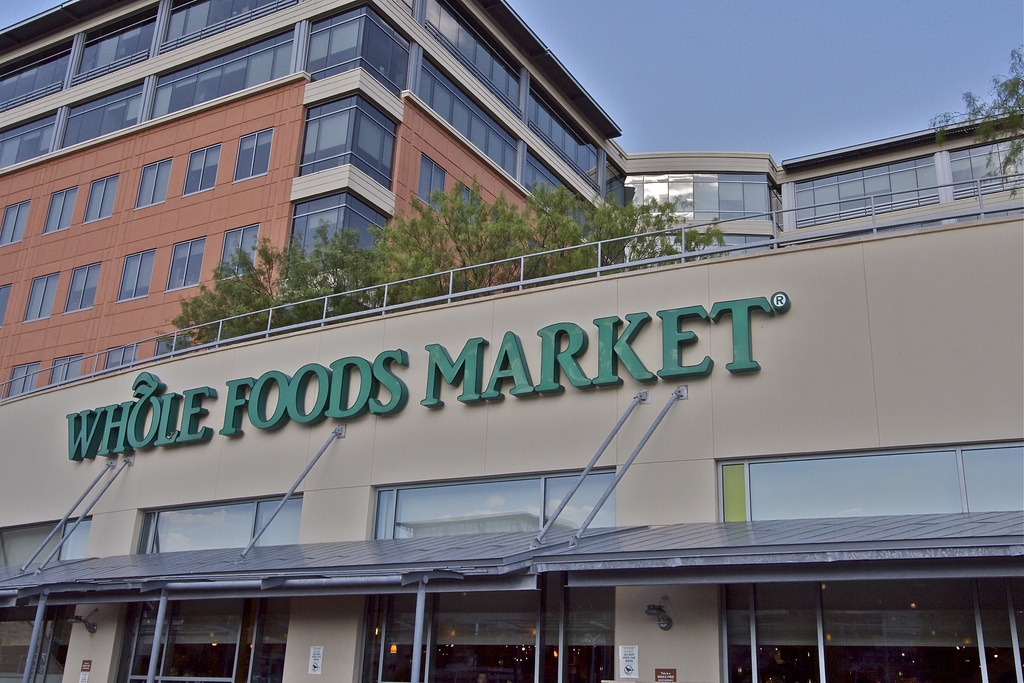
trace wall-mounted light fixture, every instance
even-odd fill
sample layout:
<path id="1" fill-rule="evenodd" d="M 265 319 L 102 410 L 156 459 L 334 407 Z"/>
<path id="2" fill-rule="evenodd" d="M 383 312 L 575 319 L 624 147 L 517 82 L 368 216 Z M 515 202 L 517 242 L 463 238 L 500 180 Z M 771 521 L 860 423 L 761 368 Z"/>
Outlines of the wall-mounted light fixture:
<path id="1" fill-rule="evenodd" d="M 667 614 L 663 605 L 668 596 L 663 596 L 659 604 L 649 604 L 645 610 L 645 615 L 656 617 L 658 625 L 661 629 L 666 631 L 671 629 L 673 624 L 672 618 Z"/>
<path id="2" fill-rule="evenodd" d="M 96 608 L 85 617 L 75 615 L 67 619 L 67 622 L 72 623 L 80 623 L 84 625 L 88 633 L 92 634 L 96 632 L 98 627 L 97 623 L 89 620 L 98 612 L 98 608 Z"/>

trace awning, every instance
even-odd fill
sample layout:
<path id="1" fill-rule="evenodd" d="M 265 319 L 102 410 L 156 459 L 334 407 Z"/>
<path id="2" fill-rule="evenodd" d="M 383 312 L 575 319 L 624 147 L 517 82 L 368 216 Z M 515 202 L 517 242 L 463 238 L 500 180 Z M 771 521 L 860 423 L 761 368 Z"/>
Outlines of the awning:
<path id="1" fill-rule="evenodd" d="M 119 556 L 57 562 L 37 573 L 31 567 L 24 574 L 15 567 L 0 569 L 0 605 L 31 604 L 46 590 L 50 604 L 152 600 L 165 588 L 172 599 L 343 594 L 382 594 L 414 592 L 421 577 L 429 577 L 428 591 L 536 589 L 538 574 L 567 571 L 571 585 L 637 585 L 655 583 L 715 583 L 839 579 L 1016 576 L 1024 574 L 1024 512 L 980 513 L 720 523 L 698 523 L 596 530 L 585 536 L 577 547 L 569 548 L 570 531 L 553 532 L 541 548 L 530 550 L 535 533 L 510 533 L 257 547 L 243 561 L 238 548 Z"/>

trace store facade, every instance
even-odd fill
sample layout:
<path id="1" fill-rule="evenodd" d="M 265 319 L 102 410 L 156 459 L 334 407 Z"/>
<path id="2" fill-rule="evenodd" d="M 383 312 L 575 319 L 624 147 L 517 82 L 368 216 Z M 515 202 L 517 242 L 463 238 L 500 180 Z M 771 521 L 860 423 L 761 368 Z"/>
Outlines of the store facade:
<path id="1" fill-rule="evenodd" d="M 6 565 L 0 569 L 0 675 L 9 680 L 208 681 L 416 681 L 498 683 L 630 681 L 1020 681 L 1024 599 L 1024 449 L 1024 282 L 1020 220 L 1004 216 L 622 273 L 432 307 L 195 353 L 9 400 L 0 411 L 5 470 L 0 485 Z M 40 571 L 18 563 L 86 489 L 90 493 L 63 530 L 69 540 Z M 538 535 L 609 434 L 608 449 L 539 543 Z M 69 526 L 101 490 L 83 525 Z M 619 474 L 607 503 L 589 515 Z"/>

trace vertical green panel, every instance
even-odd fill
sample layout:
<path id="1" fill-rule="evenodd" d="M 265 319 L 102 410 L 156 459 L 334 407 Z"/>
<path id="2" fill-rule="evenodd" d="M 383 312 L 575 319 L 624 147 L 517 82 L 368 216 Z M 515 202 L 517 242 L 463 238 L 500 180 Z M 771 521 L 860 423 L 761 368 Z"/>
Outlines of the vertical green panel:
<path id="1" fill-rule="evenodd" d="M 734 464 L 722 466 L 722 483 L 724 515 L 724 522 L 747 521 L 746 504 L 745 464 Z"/>

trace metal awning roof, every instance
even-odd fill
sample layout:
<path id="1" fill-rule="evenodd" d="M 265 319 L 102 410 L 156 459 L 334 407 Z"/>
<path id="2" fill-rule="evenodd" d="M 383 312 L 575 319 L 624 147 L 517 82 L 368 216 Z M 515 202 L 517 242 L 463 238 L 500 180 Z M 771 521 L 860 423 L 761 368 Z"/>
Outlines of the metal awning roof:
<path id="1" fill-rule="evenodd" d="M 52 603 L 153 600 L 163 588 L 175 599 L 253 595 L 295 595 L 411 592 L 422 575 L 431 578 L 429 591 L 535 589 L 537 574 L 567 571 L 572 585 L 619 585 L 653 583 L 712 583 L 890 577 L 1009 576 L 1024 574 L 1024 512 L 979 513 L 723 523 L 698 523 L 602 530 L 586 535 L 575 549 L 568 546 L 569 531 L 554 532 L 543 547 L 531 551 L 532 532 L 257 547 L 242 561 L 239 549 L 219 549 L 61 561 L 37 573 L 31 568 L 23 574 L 15 567 L 0 569 L 0 606 L 34 598 L 46 590 Z"/>

